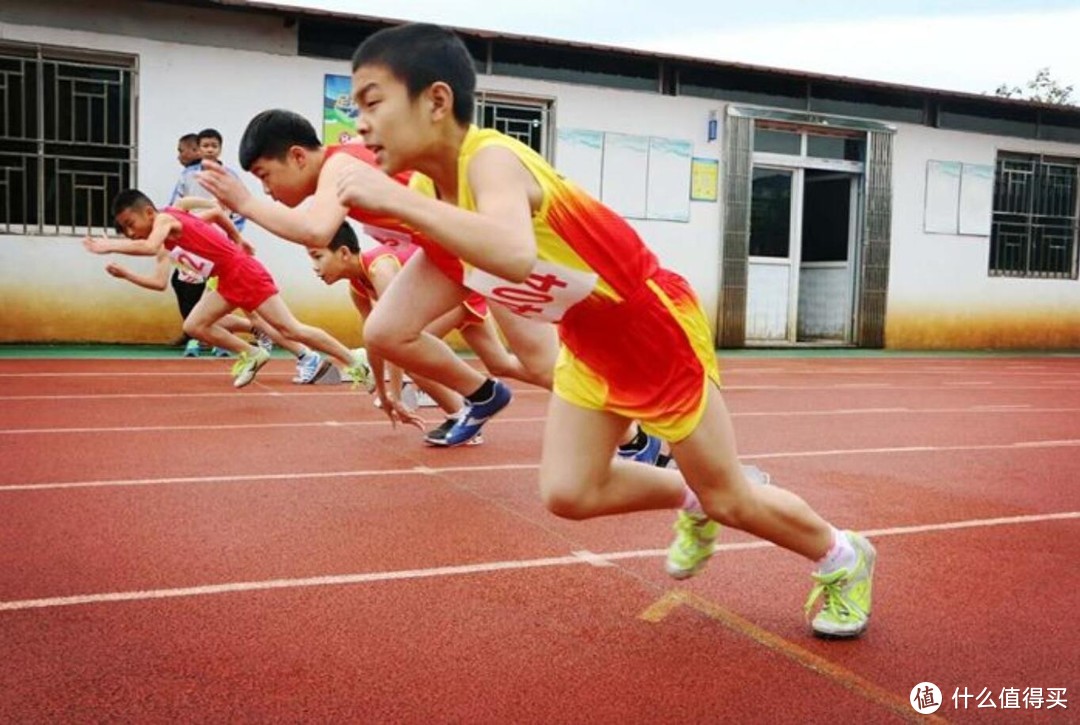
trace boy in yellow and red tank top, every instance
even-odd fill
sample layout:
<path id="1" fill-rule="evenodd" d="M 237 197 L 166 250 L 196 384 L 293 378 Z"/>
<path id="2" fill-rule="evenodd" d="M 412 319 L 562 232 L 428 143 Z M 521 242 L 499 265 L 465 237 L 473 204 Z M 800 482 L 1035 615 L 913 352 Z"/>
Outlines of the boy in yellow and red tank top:
<path id="1" fill-rule="evenodd" d="M 676 540 L 669 549 L 666 569 L 677 579 L 695 574 L 712 554 L 721 522 L 778 544 L 817 563 L 807 613 L 822 599 L 825 603 L 811 621 L 814 633 L 824 637 L 856 637 L 866 629 L 870 612 L 872 571 L 877 552 L 862 535 L 836 530 L 796 495 L 774 486 L 753 486 L 738 462 L 730 417 L 720 394 L 715 356 L 707 321 L 689 285 L 675 273 L 663 269 L 632 228 L 610 210 L 565 179 L 529 148 L 499 133 L 471 126 L 476 78 L 469 51 L 453 32 L 431 25 L 404 25 L 375 33 L 360 46 L 353 58 L 353 92 L 361 113 L 357 129 L 387 175 L 411 168 L 417 173 L 409 190 L 367 166 L 354 167 L 338 181 L 340 202 L 399 218 L 464 263 L 464 284 L 529 316 L 558 322 L 561 347 L 541 458 L 540 485 L 545 504 L 556 514 L 574 519 L 660 508 L 679 508 Z M 645 428 L 668 439 L 680 472 L 633 465 L 610 457 L 627 420 L 637 418 Z"/>

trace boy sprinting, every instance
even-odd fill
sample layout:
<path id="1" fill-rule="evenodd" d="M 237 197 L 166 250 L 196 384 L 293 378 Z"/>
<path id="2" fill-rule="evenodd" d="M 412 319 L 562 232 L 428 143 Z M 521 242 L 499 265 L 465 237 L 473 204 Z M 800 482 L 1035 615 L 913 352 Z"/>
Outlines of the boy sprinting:
<path id="1" fill-rule="evenodd" d="M 429 245 L 397 220 L 362 209 L 341 205 L 335 189 L 340 175 L 354 166 L 374 164 L 373 155 L 360 143 L 324 147 L 310 123 L 298 114 L 278 108 L 260 113 L 248 125 L 240 142 L 240 165 L 257 177 L 272 200 L 254 198 L 243 184 L 222 169 L 206 162 L 198 180 L 225 206 L 259 224 L 274 235 L 310 248 L 325 247 L 347 216 L 361 223 L 366 234 L 382 244 L 390 241 L 419 243 L 424 250 L 410 258 L 392 287 L 406 286 L 402 298 L 393 304 L 397 316 L 375 329 L 365 322 L 364 337 L 368 350 L 386 358 L 385 350 L 407 345 L 422 350 L 420 364 L 408 368 L 411 374 L 438 381 L 467 399 L 469 406 L 453 436 L 445 438 L 442 445 L 460 446 L 479 433 L 483 424 L 509 404 L 512 395 L 508 386 L 464 363 L 444 341 L 425 332 L 428 325 L 461 305 L 470 293 L 460 284 L 462 264 L 436 245 Z M 508 325 L 499 324 L 517 358 L 523 363 L 527 382 L 550 388 L 556 348 L 554 331 L 547 325 L 511 318 Z M 405 415 L 408 409 L 394 401 L 398 413 Z M 295 208 L 310 198 L 304 209 Z M 407 184 L 407 174 L 397 180 Z"/>
<path id="2" fill-rule="evenodd" d="M 356 382 L 367 384 L 368 371 L 349 349 L 323 330 L 299 322 L 284 303 L 270 274 L 250 253 L 250 248 L 221 209 L 209 209 L 206 213 L 216 226 L 190 213 L 171 207 L 159 211 L 145 194 L 134 188 L 119 193 L 113 202 L 112 210 L 117 226 L 128 240 L 86 237 L 83 242 L 87 250 L 97 254 L 118 253 L 155 257 L 163 250 L 173 263 L 203 278 L 218 277 L 217 289 L 207 289 L 184 323 L 184 332 L 209 344 L 237 353 L 238 359 L 233 369 L 234 385 L 239 388 L 253 381 L 258 371 L 270 358 L 270 353 L 262 347 L 248 343 L 218 323 L 236 308 L 253 312 L 288 338 L 329 354 L 343 364 L 347 375 Z"/>
<path id="3" fill-rule="evenodd" d="M 283 336 L 274 328 L 263 321 L 255 313 L 250 313 L 250 318 L 235 314 L 228 314 L 218 322 L 229 331 L 248 333 L 254 336 L 256 344 L 270 352 L 275 345 L 291 352 L 297 358 L 295 383 L 308 384 L 316 382 L 326 370 L 330 363 L 317 352 Z M 176 269 L 170 262 L 167 252 L 163 248 L 158 253 L 154 271 L 150 274 L 141 274 L 117 262 L 109 262 L 104 269 L 110 276 L 127 281 L 142 288 L 154 291 L 165 291 L 169 284 L 170 268 Z M 185 273 L 186 277 L 196 281 L 200 289 L 200 297 L 204 287 L 209 283 L 212 290 L 216 285 L 217 279 L 208 281 Z M 196 299 L 188 310 L 193 309 L 198 300 Z M 197 346 L 200 340 L 190 338 Z"/>
<path id="4" fill-rule="evenodd" d="M 520 314 L 557 321 L 561 346 L 543 442 L 539 483 L 545 504 L 554 514 L 574 519 L 660 508 L 679 508 L 675 542 L 670 546 L 665 568 L 677 579 L 696 574 L 713 553 L 720 524 L 735 527 L 795 552 L 816 563 L 806 614 L 823 601 L 810 626 L 822 637 L 856 637 L 867 628 L 876 551 L 863 536 L 835 529 L 797 496 L 776 486 L 753 485 L 738 461 L 731 419 L 719 390 L 719 377 L 710 328 L 693 291 L 679 275 L 661 268 L 656 257 L 623 219 L 559 174 L 532 149 L 496 131 L 471 126 L 476 76 L 469 51 L 455 34 L 438 26 L 413 24 L 380 31 L 363 42 L 353 57 L 353 91 L 361 113 L 357 129 L 385 172 L 356 165 L 338 180 L 341 203 L 399 218 L 466 264 L 464 284 L 492 299 L 515 304 Z M 650 432 L 668 440 L 679 471 L 630 464 L 610 457 L 620 434 L 634 417 Z M 386 174 L 415 169 L 419 193 L 401 186 Z M 391 360 L 410 369 L 409 348 Z"/>
<path id="5" fill-rule="evenodd" d="M 326 248 L 308 248 L 316 276 L 328 285 L 347 279 L 351 300 L 363 320 L 369 316 L 378 299 L 417 248 L 410 243 L 387 243 L 362 252 L 356 233 L 348 223 L 343 223 Z M 521 364 L 501 346 L 487 312 L 486 299 L 475 294 L 456 310 L 449 313 L 428 328 L 428 332 L 440 338 L 456 328 L 493 373 L 499 374 L 487 360 L 494 360 L 506 370 Z M 436 382 L 414 375 L 412 380 L 434 400 L 447 416 L 446 422 L 425 434 L 425 442 L 442 446 L 445 433 L 465 409 L 463 396 Z M 402 372 L 398 366 L 390 366 L 390 389 L 387 389 L 384 362 L 381 356 L 369 352 L 368 362 L 371 368 L 377 396 L 384 411 L 394 410 L 396 400 L 400 400 Z M 483 443 L 482 435 L 476 435 L 468 444 Z"/>
<path id="6" fill-rule="evenodd" d="M 208 164 L 199 179 L 224 205 L 242 212 L 278 236 L 314 249 L 324 247 L 347 215 L 362 223 L 366 234 L 384 244 L 415 244 L 420 248 L 401 269 L 394 282 L 380 297 L 380 314 L 365 321 L 364 335 L 367 348 L 379 356 L 403 347 L 410 348 L 411 373 L 443 384 L 467 398 L 467 410 L 445 429 L 441 445 L 461 445 L 480 433 L 481 426 L 511 400 L 508 389 L 464 364 L 429 328 L 461 308 L 471 293 L 461 284 L 464 269 L 460 260 L 393 218 L 359 207 L 344 207 L 337 197 L 337 179 L 355 165 L 377 165 L 374 154 L 361 143 L 323 147 L 310 123 L 297 113 L 276 108 L 256 115 L 249 123 L 240 142 L 240 164 L 261 181 L 267 194 L 285 206 L 254 199 L 245 187 L 221 169 Z M 475 347 L 493 376 L 506 375 L 549 389 L 558 348 L 553 326 L 514 315 L 502 304 L 490 308 L 519 363 L 511 370 Z M 661 441 L 629 426 L 618 450 L 619 456 L 642 462 L 656 462 Z M 292 209 L 310 197 L 311 203 L 302 212 Z M 408 173 L 397 174 L 398 183 L 409 184 Z"/>

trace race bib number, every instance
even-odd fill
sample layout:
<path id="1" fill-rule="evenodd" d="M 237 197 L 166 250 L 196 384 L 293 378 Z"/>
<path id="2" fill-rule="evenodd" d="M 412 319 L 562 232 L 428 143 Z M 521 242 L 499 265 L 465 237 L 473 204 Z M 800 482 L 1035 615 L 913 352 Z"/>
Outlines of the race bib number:
<path id="1" fill-rule="evenodd" d="M 472 267 L 466 268 L 464 283 L 466 287 L 526 318 L 559 322 L 570 308 L 587 297 L 595 289 L 598 278 L 597 274 L 579 271 L 539 260 L 527 279 L 519 283 L 511 282 Z"/>
<path id="2" fill-rule="evenodd" d="M 366 235 L 382 244 L 390 246 L 402 246 L 412 244 L 412 239 L 411 235 L 403 231 L 387 229 L 382 227 L 368 224 L 362 224 L 363 231 Z"/>
<path id="3" fill-rule="evenodd" d="M 170 260 L 180 271 L 181 275 L 199 281 L 205 281 L 212 273 L 214 266 L 213 262 L 181 247 L 177 246 L 167 252 Z"/>

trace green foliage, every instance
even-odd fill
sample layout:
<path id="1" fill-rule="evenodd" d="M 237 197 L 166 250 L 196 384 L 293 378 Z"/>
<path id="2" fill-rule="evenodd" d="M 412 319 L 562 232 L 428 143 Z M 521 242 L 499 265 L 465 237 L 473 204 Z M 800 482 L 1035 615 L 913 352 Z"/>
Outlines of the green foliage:
<path id="1" fill-rule="evenodd" d="M 1072 95 L 1074 90 L 1074 85 L 1064 85 L 1051 77 L 1049 66 L 1039 69 L 1034 79 L 1027 82 L 1023 88 L 1002 84 L 993 92 L 997 97 L 1014 98 L 1052 104 L 1069 105 L 1073 103 Z"/>

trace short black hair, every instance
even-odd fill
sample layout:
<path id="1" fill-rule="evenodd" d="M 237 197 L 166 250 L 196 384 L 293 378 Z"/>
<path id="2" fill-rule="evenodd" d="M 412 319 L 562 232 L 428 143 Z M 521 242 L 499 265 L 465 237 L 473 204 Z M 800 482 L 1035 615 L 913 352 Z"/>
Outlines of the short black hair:
<path id="1" fill-rule="evenodd" d="M 284 158 L 289 148 L 297 145 L 310 150 L 318 149 L 322 145 L 312 124 L 301 115 L 291 111 L 280 109 L 270 109 L 257 114 L 248 124 L 241 139 L 239 147 L 239 159 L 242 169 L 249 171 L 254 163 L 261 158 L 280 160 Z"/>
<path id="2" fill-rule="evenodd" d="M 206 128 L 199 132 L 196 137 L 200 143 L 205 138 L 212 138 L 217 140 L 220 144 L 224 142 L 219 131 L 213 128 Z"/>
<path id="3" fill-rule="evenodd" d="M 198 134 L 194 133 L 188 133 L 180 136 L 178 143 L 183 144 L 185 143 L 190 144 L 197 144 L 199 139 Z"/>
<path id="4" fill-rule="evenodd" d="M 126 210 L 131 209 L 137 210 L 147 206 L 155 208 L 153 203 L 149 197 L 138 189 L 127 189 L 118 193 L 114 198 L 112 204 L 112 213 L 114 217 Z"/>
<path id="5" fill-rule="evenodd" d="M 422 91 L 436 82 L 444 82 L 452 89 L 454 96 L 453 116 L 460 124 L 467 125 L 472 121 L 475 101 L 476 73 L 472 57 L 462 40 L 451 30 L 433 24 L 408 24 L 381 30 L 368 37 L 358 48 L 353 57 L 352 68 L 354 72 L 362 65 L 382 65 L 407 86 L 409 97 L 415 99 Z"/>
<path id="6" fill-rule="evenodd" d="M 360 250 L 358 238 L 354 230 L 348 222 L 343 222 L 328 245 L 328 250 L 335 251 L 340 248 L 344 247 L 354 254 L 359 254 Z"/>

